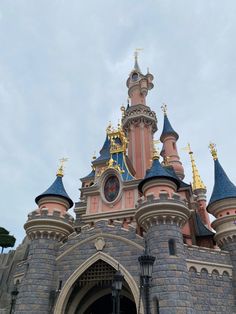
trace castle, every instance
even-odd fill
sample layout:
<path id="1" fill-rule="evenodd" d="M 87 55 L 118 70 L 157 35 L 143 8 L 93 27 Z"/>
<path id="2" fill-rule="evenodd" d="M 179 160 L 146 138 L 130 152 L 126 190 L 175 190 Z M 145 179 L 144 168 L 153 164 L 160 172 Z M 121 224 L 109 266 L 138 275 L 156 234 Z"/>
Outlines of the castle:
<path id="1" fill-rule="evenodd" d="M 200 177 L 191 148 L 188 146 L 193 175 L 192 186 L 184 182 L 184 169 L 177 150 L 178 133 L 173 128 L 167 115 L 167 107 L 163 105 L 164 119 L 163 130 L 159 136 L 162 144 L 161 153 L 155 148 L 154 133 L 158 130 L 156 115 L 146 103 L 147 94 L 153 87 L 153 75 L 149 72 L 144 75 L 140 69 L 136 54 L 134 67 L 127 80 L 129 101 L 126 108 L 121 106 L 122 118 L 116 129 L 108 125 L 104 144 L 97 158 L 93 157 L 91 173 L 81 179 L 80 200 L 74 204 L 63 186 L 63 163 L 59 169 L 54 182 L 45 192 L 36 197 L 37 209 L 30 213 L 24 226 L 27 236 L 21 245 L 14 251 L 0 255 L 0 313 L 10 313 L 25 314 L 29 313 L 82 314 L 105 314 L 112 313 L 112 286 L 116 272 L 123 276 L 122 288 L 120 292 L 120 313 L 149 313 L 146 307 L 149 302 L 150 313 L 172 314 L 177 313 L 236 313 L 236 187 L 227 176 L 219 161 L 215 145 L 211 143 L 210 148 L 214 160 L 215 178 L 213 191 L 209 202 L 206 201 L 206 188 Z M 140 275 L 140 262 L 143 256 L 151 258 L 153 267 L 147 294 L 143 294 L 144 284 Z M 75 220 L 67 211 L 74 205 Z M 216 218 L 211 225 L 208 213 Z"/>

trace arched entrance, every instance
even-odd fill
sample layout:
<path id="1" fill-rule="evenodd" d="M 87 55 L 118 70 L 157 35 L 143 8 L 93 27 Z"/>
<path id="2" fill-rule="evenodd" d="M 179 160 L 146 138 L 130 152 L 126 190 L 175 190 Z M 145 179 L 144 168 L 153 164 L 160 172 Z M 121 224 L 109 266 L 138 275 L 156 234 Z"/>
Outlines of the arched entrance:
<path id="1" fill-rule="evenodd" d="M 113 267 L 104 261 L 100 259 L 94 263 L 83 273 L 78 278 L 74 283 L 65 309 L 65 313 L 72 314 L 82 314 L 80 313 L 89 314 L 112 314 L 112 301 L 111 288 L 114 275 L 116 271 Z M 136 307 L 132 293 L 127 283 L 124 281 L 121 293 L 120 303 L 121 305 L 121 314 L 136 314 Z"/>

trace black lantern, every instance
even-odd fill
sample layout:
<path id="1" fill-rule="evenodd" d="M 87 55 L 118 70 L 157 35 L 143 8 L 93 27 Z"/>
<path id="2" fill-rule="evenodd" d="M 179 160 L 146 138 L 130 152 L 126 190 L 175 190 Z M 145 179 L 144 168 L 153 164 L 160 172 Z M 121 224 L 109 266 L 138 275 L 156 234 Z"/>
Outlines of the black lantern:
<path id="1" fill-rule="evenodd" d="M 17 286 L 16 284 L 11 292 L 11 303 L 10 314 L 14 312 L 16 300 L 17 296 L 19 292 L 17 288 Z"/>
<path id="2" fill-rule="evenodd" d="M 151 278 L 152 276 L 153 265 L 155 260 L 155 257 L 147 254 L 146 249 L 144 253 L 144 254 L 138 258 L 140 265 L 141 275 L 142 277 L 146 277 Z"/>
<path id="3" fill-rule="evenodd" d="M 153 265 L 155 261 L 155 257 L 148 254 L 147 242 L 145 240 L 145 249 L 143 255 L 141 255 L 138 259 L 138 260 L 140 264 L 140 277 L 141 289 L 144 290 L 144 294 L 145 300 L 144 299 L 145 309 L 145 314 L 150 314 L 150 298 L 149 294 L 150 284 L 150 280 L 152 276 Z"/>
<path id="4" fill-rule="evenodd" d="M 120 293 L 122 289 L 122 285 L 124 277 L 121 273 L 119 269 L 119 265 L 118 264 L 118 269 L 114 276 L 113 280 L 112 289 L 113 307 L 113 314 L 120 314 Z"/>
<path id="5" fill-rule="evenodd" d="M 123 276 L 119 270 L 115 273 L 114 278 L 114 286 L 115 290 L 120 291 L 121 291 L 122 287 L 122 284 L 124 276 Z"/>

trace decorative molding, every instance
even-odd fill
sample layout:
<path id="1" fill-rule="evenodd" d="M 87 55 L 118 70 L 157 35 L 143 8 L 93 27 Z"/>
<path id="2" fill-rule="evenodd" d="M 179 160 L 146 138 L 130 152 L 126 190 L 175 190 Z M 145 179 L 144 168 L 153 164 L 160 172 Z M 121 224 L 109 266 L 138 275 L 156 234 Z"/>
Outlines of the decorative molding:
<path id="1" fill-rule="evenodd" d="M 95 244 L 95 246 L 97 250 L 98 251 L 102 251 L 105 246 L 105 241 L 103 237 L 97 237 L 94 244 Z"/>
<path id="2" fill-rule="evenodd" d="M 232 271 L 233 267 L 231 265 L 223 264 L 216 263 L 203 261 L 193 260 L 188 259 L 186 260 L 188 269 L 189 271 L 191 267 L 194 267 L 199 275 L 203 269 L 205 269 L 207 270 L 209 275 L 213 275 L 212 274 L 215 270 L 218 271 L 220 276 L 224 276 L 223 275 L 225 271 L 229 276 L 231 279 L 232 277 Z"/>

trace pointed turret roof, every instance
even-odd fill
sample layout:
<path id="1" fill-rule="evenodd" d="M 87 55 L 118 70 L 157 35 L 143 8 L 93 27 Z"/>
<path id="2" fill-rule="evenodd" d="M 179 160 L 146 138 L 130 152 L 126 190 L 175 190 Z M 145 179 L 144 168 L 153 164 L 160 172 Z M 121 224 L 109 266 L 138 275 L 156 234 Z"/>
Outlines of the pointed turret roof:
<path id="1" fill-rule="evenodd" d="M 62 179 L 63 175 L 62 175 L 58 173 L 55 180 L 51 186 L 44 192 L 35 198 L 35 201 L 38 205 L 38 203 L 42 198 L 50 196 L 54 196 L 65 199 L 66 200 L 69 202 L 70 208 L 73 206 L 73 202 L 69 196 L 68 195 L 64 187 Z"/>
<path id="2" fill-rule="evenodd" d="M 138 55 L 136 52 L 135 57 L 134 70 L 140 73 L 141 73 L 141 72 L 138 62 Z"/>
<path id="3" fill-rule="evenodd" d="M 176 139 L 177 141 L 179 137 L 179 136 L 177 132 L 175 131 L 171 125 L 171 124 L 167 116 L 166 112 L 164 112 L 164 123 L 162 133 L 160 137 L 160 140 L 163 142 L 165 136 L 169 135 L 173 135 Z"/>
<path id="4" fill-rule="evenodd" d="M 146 174 L 144 178 L 139 184 L 138 188 L 140 192 L 142 192 L 142 188 L 145 183 L 153 179 L 164 179 L 162 178 L 168 179 L 172 181 L 179 187 L 180 183 L 177 177 L 163 167 L 162 166 L 160 163 L 159 158 L 154 158 L 152 164 L 151 168 L 146 171 Z"/>
<path id="5" fill-rule="evenodd" d="M 216 147 L 216 145 L 212 143 L 210 143 L 209 147 L 213 158 L 214 160 L 214 167 L 215 179 L 213 191 L 209 202 L 208 206 L 214 202 L 225 199 L 230 198 L 236 198 L 236 187 L 230 180 L 221 165 L 218 159 Z"/>
<path id="6" fill-rule="evenodd" d="M 110 141 L 108 135 L 106 135 L 106 138 L 102 148 L 100 151 L 100 156 L 91 163 L 95 164 L 106 161 L 110 159 Z"/>
<path id="7" fill-rule="evenodd" d="M 221 165 L 218 159 L 215 159 L 214 161 L 215 181 L 213 191 L 208 205 L 212 204 L 212 203 L 223 199 L 230 198 L 236 198 L 236 187 L 230 180 Z"/>

